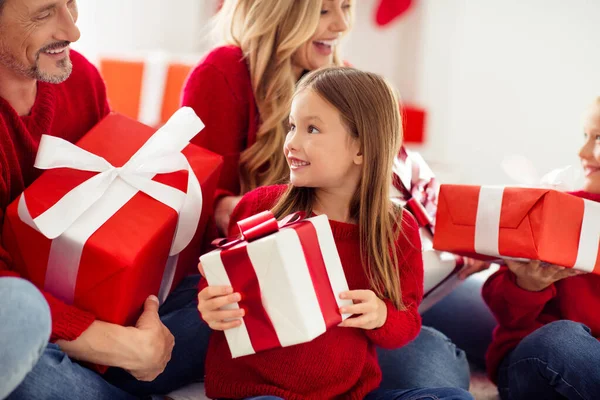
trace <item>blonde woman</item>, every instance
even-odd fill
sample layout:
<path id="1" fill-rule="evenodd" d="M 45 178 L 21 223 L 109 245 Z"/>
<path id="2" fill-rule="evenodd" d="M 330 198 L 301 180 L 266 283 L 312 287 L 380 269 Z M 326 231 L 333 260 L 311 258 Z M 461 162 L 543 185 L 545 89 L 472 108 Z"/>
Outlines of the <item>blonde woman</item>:
<path id="1" fill-rule="evenodd" d="M 195 143 L 223 155 L 225 162 L 215 203 L 215 221 L 221 233 L 227 232 L 230 216 L 242 195 L 255 188 L 277 183 L 289 177 L 289 170 L 282 151 L 288 126 L 289 104 L 292 98 L 296 82 L 308 71 L 327 66 L 344 64 L 338 54 L 340 41 L 351 28 L 353 7 L 350 0 L 226 0 L 219 15 L 219 25 L 226 28 L 227 44 L 216 48 L 205 57 L 194 70 L 189 78 L 183 93 L 183 105 L 192 107 L 207 126 L 195 139 Z M 382 387 L 391 388 L 434 387 L 451 386 L 469 388 L 469 372 L 464 352 L 456 348 L 445 336 L 425 326 L 415 341 L 397 350 L 378 349 L 379 362 L 383 371 Z"/>

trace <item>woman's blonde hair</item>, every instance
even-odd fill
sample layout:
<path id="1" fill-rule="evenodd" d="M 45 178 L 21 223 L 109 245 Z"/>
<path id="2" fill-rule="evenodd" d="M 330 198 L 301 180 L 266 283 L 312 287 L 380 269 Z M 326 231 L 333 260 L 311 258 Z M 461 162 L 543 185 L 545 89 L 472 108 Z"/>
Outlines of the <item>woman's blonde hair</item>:
<path id="1" fill-rule="evenodd" d="M 322 0 L 225 0 L 219 15 L 217 29 L 227 29 L 225 41 L 240 47 L 248 63 L 253 90 L 261 120 L 257 135 L 256 142 L 242 153 L 239 165 L 242 194 L 257 187 L 283 181 L 290 173 L 282 153 L 287 127 L 288 108 L 293 94 L 296 81 L 292 66 L 292 55 L 314 35 L 319 23 Z M 333 59 L 335 65 L 340 65 L 341 61 L 336 46 Z"/>
<path id="2" fill-rule="evenodd" d="M 398 99 L 389 84 L 379 75 L 350 68 L 331 67 L 315 71 L 307 75 L 299 83 L 295 94 L 305 90 L 312 90 L 337 109 L 350 135 L 358 141 L 363 157 L 361 178 L 351 203 L 350 215 L 359 224 L 361 258 L 373 290 L 382 298 L 388 298 L 400 309 L 404 309 L 398 272 L 398 258 L 396 252 L 396 240 L 400 232 L 401 209 L 395 208 L 389 199 L 389 188 L 391 184 L 393 159 L 398 154 L 402 140 L 402 123 L 400 115 Z M 273 209 L 274 214 L 279 218 L 295 211 L 304 211 L 311 214 L 315 193 L 315 188 L 289 186 L 287 190 Z"/>

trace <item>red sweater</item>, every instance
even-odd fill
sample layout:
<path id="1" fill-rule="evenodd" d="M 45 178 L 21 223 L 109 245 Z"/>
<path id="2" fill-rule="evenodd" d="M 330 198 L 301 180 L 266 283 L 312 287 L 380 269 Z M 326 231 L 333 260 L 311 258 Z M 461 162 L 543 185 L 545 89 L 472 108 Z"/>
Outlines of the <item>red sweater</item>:
<path id="1" fill-rule="evenodd" d="M 183 90 L 182 105 L 192 107 L 198 116 L 202 119 L 206 126 L 191 142 L 219 154 L 225 158 L 216 197 L 240 194 L 239 169 L 240 153 L 255 142 L 260 119 L 252 87 L 249 69 L 241 49 L 235 46 L 225 46 L 214 49 L 191 73 Z"/>
<path id="2" fill-rule="evenodd" d="M 407 307 L 407 311 L 399 311 L 386 299 L 388 314 L 385 324 L 380 329 L 370 330 L 336 327 L 308 343 L 276 349 L 234 359 L 232 358 L 223 332 L 214 332 L 211 337 L 206 363 L 206 395 L 212 398 L 242 398 L 260 395 L 275 395 L 289 400 L 310 398 L 317 399 L 339 398 L 350 399 L 363 399 L 365 395 L 379 386 L 381 374 L 375 349 L 375 345 L 387 348 L 397 348 L 403 346 L 415 338 L 422 326 L 418 309 L 423 293 L 423 269 L 420 238 L 415 220 L 409 213 L 404 213 L 402 221 L 402 233 L 398 239 L 396 250 L 401 261 L 400 274 L 403 301 Z M 357 225 L 330 221 L 336 244 L 350 289 L 369 289 L 370 285 L 364 272 L 359 253 L 359 231 Z M 230 233 L 235 234 L 235 227 L 237 221 L 262 211 L 270 209 L 285 189 L 284 185 L 259 188 L 245 195 L 231 217 Z"/>
<path id="3" fill-rule="evenodd" d="M 109 112 L 104 84 L 97 70 L 81 55 L 71 49 L 71 58 L 73 65 L 73 72 L 66 81 L 60 84 L 53 84 L 38 82 L 37 98 L 29 116 L 20 117 L 7 101 L 0 97 L 0 225 L 2 224 L 5 210 L 41 172 L 33 167 L 41 135 L 48 134 L 76 142 Z M 63 339 L 74 340 L 95 320 L 93 315 L 61 302 L 48 293 L 44 293 L 50 307 L 52 320 L 52 331 L 51 340 Z M 11 256 L 0 245 L 0 276 L 18 276 L 12 269 Z"/>
<path id="4" fill-rule="evenodd" d="M 516 283 L 515 276 L 506 266 L 502 266 L 499 271 L 492 275 L 485 284 L 482 290 L 483 297 L 500 325 L 494 331 L 493 339 L 487 353 L 487 362 L 488 374 L 493 381 L 497 378 L 497 370 L 504 357 L 519 344 L 521 340 L 539 328 L 551 322 L 559 320 L 569 320 L 583 323 L 590 328 L 594 337 L 600 338 L 600 315 L 597 311 L 600 307 L 600 276 L 588 274 L 568 278 L 558 281 L 541 292 L 533 292 L 522 289 Z M 600 194 L 595 194 L 575 191 L 574 195 L 596 201 L 600 201 Z"/>

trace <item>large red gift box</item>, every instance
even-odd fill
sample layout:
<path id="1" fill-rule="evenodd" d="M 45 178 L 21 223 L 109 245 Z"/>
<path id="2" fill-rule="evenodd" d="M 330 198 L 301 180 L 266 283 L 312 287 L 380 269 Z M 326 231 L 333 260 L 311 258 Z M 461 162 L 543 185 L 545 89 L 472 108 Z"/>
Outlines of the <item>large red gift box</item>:
<path id="1" fill-rule="evenodd" d="M 434 248 L 472 257 L 531 259 L 600 274 L 599 244 L 600 240 L 600 204 L 555 190 L 518 187 L 469 186 L 464 185 L 441 185 L 438 203 Z"/>
<path id="2" fill-rule="evenodd" d="M 220 156 L 189 143 L 204 125 L 190 108 L 180 109 L 159 131 L 121 115 L 111 113 L 82 138 L 76 146 L 60 139 L 46 136 L 42 138 L 35 166 L 46 170 L 6 211 L 3 235 L 4 245 L 13 257 L 16 270 L 40 288 L 67 302 L 92 313 L 100 320 L 123 325 L 133 324 L 141 312 L 144 300 L 151 294 L 157 294 L 162 301 L 182 278 L 195 269 L 200 252 L 203 231 L 212 211 L 212 199 L 218 181 L 222 160 Z"/>

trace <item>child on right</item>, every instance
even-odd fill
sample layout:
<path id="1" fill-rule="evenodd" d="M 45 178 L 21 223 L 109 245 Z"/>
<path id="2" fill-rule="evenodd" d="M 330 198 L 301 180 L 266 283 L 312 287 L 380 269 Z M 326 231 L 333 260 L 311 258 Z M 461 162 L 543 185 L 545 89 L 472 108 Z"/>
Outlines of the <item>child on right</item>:
<path id="1" fill-rule="evenodd" d="M 541 265 L 539 261 L 524 263 L 506 260 L 506 265 L 488 279 L 483 288 L 483 297 L 500 324 L 495 330 L 492 343 L 487 354 L 488 375 L 498 386 L 502 400 L 557 399 L 600 399 L 600 276 L 582 273 L 578 271 L 554 265 Z M 582 190 L 571 194 L 593 201 L 600 201 L 600 96 L 590 108 L 586 115 L 584 129 L 584 143 L 578 154 L 586 177 Z"/>

